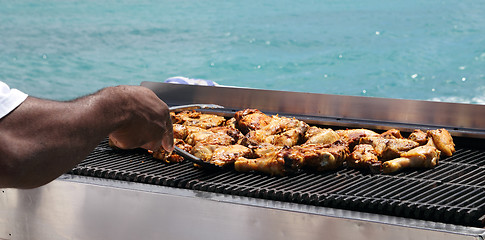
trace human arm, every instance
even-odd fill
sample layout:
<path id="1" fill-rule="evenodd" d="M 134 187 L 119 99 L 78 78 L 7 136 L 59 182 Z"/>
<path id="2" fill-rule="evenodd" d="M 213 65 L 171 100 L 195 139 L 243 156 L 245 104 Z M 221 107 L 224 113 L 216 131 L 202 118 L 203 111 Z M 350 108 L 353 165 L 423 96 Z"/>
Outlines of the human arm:
<path id="1" fill-rule="evenodd" d="M 0 120 L 0 187 L 30 188 L 40 186 L 51 181 L 69 170 L 84 159 L 108 134 L 118 147 L 125 148 L 144 147 L 148 149 L 155 149 L 161 145 L 168 151 L 173 150 L 173 133 L 168 106 L 162 101 L 149 89 L 138 86 L 117 86 L 103 89 L 94 94 L 67 102 L 59 102 L 29 97 L 15 110 Z"/>

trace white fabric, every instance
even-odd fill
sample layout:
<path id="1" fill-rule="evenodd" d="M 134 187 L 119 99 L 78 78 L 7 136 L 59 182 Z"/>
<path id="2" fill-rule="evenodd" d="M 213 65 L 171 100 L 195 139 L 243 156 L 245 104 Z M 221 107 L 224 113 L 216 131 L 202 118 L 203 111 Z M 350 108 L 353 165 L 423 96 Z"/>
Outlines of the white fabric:
<path id="1" fill-rule="evenodd" d="M 165 80 L 165 83 L 183 84 L 190 85 L 212 86 L 220 86 L 215 82 L 210 80 L 198 79 L 193 79 L 185 77 L 179 76 L 175 76 L 177 77 L 172 77 Z"/>
<path id="2" fill-rule="evenodd" d="M 8 85 L 3 82 L 0 81 L 0 118 L 2 118 L 12 111 L 13 110 L 18 106 L 26 99 L 28 95 L 16 89 L 10 89 Z"/>

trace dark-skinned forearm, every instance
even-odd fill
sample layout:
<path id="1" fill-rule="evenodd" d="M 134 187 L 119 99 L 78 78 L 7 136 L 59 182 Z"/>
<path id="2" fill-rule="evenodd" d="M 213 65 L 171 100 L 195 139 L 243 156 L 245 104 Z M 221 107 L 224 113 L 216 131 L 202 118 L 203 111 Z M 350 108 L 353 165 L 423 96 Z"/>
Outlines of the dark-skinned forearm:
<path id="1" fill-rule="evenodd" d="M 68 102 L 59 102 L 39 99 L 31 97 L 27 98 L 18 108 L 2 119 L 0 121 L 0 187 L 33 188 L 44 184 L 66 172 L 85 158 L 99 142 L 120 125 L 126 117 L 122 110 L 123 98 L 115 98 L 111 97 L 120 88 L 108 88 L 92 95 Z"/>

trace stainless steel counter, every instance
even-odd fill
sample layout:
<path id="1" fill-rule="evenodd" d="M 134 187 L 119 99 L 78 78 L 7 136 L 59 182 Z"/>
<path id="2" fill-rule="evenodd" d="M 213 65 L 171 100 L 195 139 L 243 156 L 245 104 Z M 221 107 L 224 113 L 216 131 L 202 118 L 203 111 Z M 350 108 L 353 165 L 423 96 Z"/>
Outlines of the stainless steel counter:
<path id="1" fill-rule="evenodd" d="M 243 197 L 119 181 L 69 175 L 65 175 L 42 187 L 29 190 L 2 189 L 0 197 L 0 238 L 7 239 L 148 239 L 281 239 L 483 239 L 485 230 L 480 228 L 467 227 L 358 212 Z"/>

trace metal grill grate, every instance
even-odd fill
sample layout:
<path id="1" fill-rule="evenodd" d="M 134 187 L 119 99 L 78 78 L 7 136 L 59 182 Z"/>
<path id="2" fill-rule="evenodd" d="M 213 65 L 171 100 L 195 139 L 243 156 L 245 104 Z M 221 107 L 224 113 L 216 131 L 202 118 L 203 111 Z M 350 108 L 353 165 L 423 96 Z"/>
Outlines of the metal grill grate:
<path id="1" fill-rule="evenodd" d="M 253 173 L 240 173 L 232 171 L 221 171 L 197 169 L 190 163 L 167 164 L 159 162 L 143 151 L 116 151 L 107 146 L 107 141 L 103 141 L 87 158 L 70 172 L 71 174 L 113 179 L 182 188 L 282 201 L 391 215 L 469 226 L 485 227 L 485 153 L 480 150 L 461 148 L 451 157 L 442 160 L 438 166 L 429 170 L 411 170 L 392 175 L 371 174 L 351 169 L 343 169 L 338 171 L 321 173 L 303 172 L 283 177 L 274 177 Z"/>

